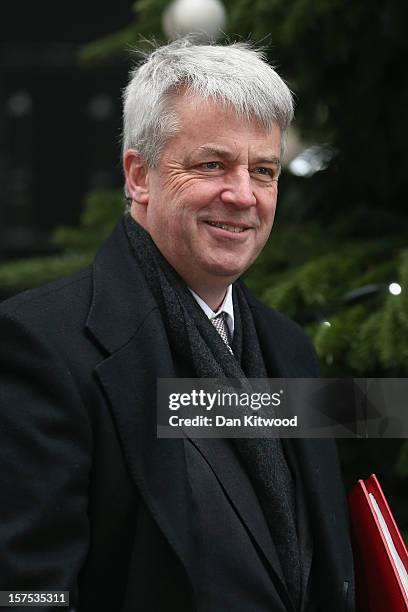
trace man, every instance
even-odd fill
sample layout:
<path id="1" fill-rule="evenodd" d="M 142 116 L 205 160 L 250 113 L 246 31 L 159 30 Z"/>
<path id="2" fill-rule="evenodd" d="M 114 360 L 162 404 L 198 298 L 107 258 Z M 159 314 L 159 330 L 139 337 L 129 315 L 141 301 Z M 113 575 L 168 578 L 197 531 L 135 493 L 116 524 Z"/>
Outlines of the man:
<path id="1" fill-rule="evenodd" d="M 156 437 L 156 379 L 184 377 L 307 377 L 317 375 L 316 357 L 307 339 L 295 324 L 257 302 L 237 279 L 257 258 L 269 236 L 274 218 L 283 141 L 293 114 L 291 93 L 276 72 L 247 44 L 200 46 L 184 40 L 156 49 L 133 73 L 124 95 L 124 168 L 129 209 L 89 269 L 46 287 L 17 296 L 0 307 L 1 437 L 2 476 L 0 589 L 70 590 L 72 608 L 81 611 L 203 611 L 216 612 L 353 611 L 353 569 L 343 494 L 333 443 L 321 440 L 164 440 Z"/>

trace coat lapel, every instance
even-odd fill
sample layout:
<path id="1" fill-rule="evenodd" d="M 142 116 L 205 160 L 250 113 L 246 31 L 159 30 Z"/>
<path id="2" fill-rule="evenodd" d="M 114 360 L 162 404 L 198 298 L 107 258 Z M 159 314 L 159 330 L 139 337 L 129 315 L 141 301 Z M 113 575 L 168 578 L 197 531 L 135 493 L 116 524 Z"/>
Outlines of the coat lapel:
<path id="1" fill-rule="evenodd" d="M 123 228 L 120 224 L 97 257 L 94 266 L 94 295 L 87 323 L 87 329 L 106 352 L 106 359 L 97 366 L 96 373 L 110 403 L 120 439 L 130 472 L 139 492 L 155 520 L 182 563 L 191 579 L 193 569 L 191 496 L 188 489 L 183 439 L 157 439 L 156 424 L 156 382 L 159 377 L 174 377 L 172 361 L 166 335 L 158 308 L 134 260 Z"/>
<path id="2" fill-rule="evenodd" d="M 316 555 L 322 581 L 318 583 L 320 593 L 326 601 L 327 609 L 343 612 L 346 604 L 345 599 L 348 585 L 353 583 L 353 563 L 347 517 L 346 504 L 338 462 L 336 447 L 333 440 L 322 439 L 295 438 L 283 440 L 288 459 L 297 479 L 302 485 L 300 490 L 297 482 L 297 493 L 309 512 L 300 517 L 301 523 L 310 525 L 313 536 L 313 555 Z M 248 295 L 265 362 L 268 367 L 268 376 L 279 378 L 314 377 L 319 375 L 314 365 L 312 353 L 303 355 L 296 354 L 296 345 L 283 330 L 283 326 L 277 317 L 273 322 L 270 316 L 266 318 L 262 311 L 263 307 Z"/>
<path id="3" fill-rule="evenodd" d="M 193 444 L 209 464 L 235 511 L 256 543 L 274 578 L 274 583 L 287 610 L 292 610 L 292 604 L 286 586 L 278 556 L 262 511 L 248 476 L 241 466 L 237 455 L 228 439 L 218 438 L 214 439 L 190 439 Z"/>
<path id="4" fill-rule="evenodd" d="M 136 485 L 152 515 L 190 575 L 193 567 L 192 530 L 191 526 L 192 510 L 186 470 L 183 439 L 158 439 L 156 429 L 156 378 L 170 378 L 174 376 L 166 339 L 163 335 L 161 318 L 158 311 L 153 311 L 145 323 L 128 344 L 97 367 L 96 372 L 110 400 L 125 454 Z"/>

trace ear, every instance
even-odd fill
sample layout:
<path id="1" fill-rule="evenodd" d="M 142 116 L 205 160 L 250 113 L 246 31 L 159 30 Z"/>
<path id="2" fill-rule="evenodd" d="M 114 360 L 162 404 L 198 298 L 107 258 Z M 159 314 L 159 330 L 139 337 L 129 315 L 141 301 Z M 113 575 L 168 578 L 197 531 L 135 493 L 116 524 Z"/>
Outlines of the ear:
<path id="1" fill-rule="evenodd" d="M 146 161 L 134 150 L 130 149 L 124 153 L 123 162 L 127 191 L 133 202 L 137 204 L 147 205 L 149 200 L 148 177 L 148 169 Z"/>

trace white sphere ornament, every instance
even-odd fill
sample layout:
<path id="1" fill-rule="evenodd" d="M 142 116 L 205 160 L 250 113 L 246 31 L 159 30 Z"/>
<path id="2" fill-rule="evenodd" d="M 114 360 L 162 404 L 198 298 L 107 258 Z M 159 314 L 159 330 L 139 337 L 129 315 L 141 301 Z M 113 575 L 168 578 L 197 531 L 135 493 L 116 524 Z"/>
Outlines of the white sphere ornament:
<path id="1" fill-rule="evenodd" d="M 190 34 L 194 34 L 201 38 L 208 39 L 216 39 L 223 29 L 226 22 L 226 12 L 224 7 L 220 0 L 176 0 L 168 6 L 163 15 L 162 21 L 164 33 L 172 40 Z"/>

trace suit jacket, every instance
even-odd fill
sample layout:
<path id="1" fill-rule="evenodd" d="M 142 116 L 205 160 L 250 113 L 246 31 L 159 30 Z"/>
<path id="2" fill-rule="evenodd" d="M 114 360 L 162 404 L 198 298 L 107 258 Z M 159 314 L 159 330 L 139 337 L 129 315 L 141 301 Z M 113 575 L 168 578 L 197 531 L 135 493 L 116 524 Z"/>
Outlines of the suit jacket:
<path id="1" fill-rule="evenodd" d="M 25 292 L 0 305 L 0 484 L 3 497 L 0 506 L 0 590 L 70 590 L 72 608 L 79 611 L 150 612 L 174 610 L 178 612 L 271 611 L 282 612 L 292 609 L 277 556 L 253 489 L 227 441 L 156 439 L 155 389 L 156 377 L 174 377 L 173 361 L 161 315 L 132 254 L 121 222 L 95 259 L 93 266 L 68 278 L 36 290 Z M 302 486 L 314 540 L 313 573 L 323 611 L 350 612 L 354 609 L 353 566 L 344 498 L 334 445 L 331 440 L 292 440 L 289 448 L 296 458 L 298 486 Z M 298 326 L 248 295 L 269 377 L 305 377 L 317 375 L 314 352 Z"/>

